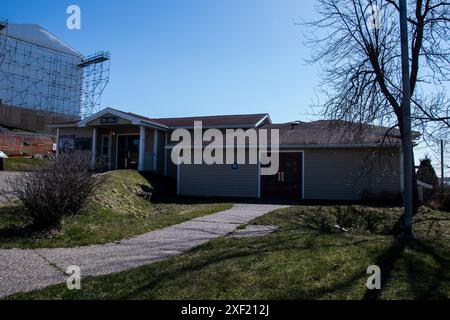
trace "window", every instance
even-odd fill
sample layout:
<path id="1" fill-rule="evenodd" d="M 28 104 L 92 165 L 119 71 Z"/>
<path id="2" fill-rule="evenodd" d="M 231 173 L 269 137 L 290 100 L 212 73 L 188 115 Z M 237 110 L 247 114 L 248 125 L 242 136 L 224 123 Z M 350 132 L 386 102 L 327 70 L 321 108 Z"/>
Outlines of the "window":
<path id="1" fill-rule="evenodd" d="M 75 141 L 75 149 L 78 150 L 87 151 L 91 151 L 92 147 L 92 139 L 90 138 L 77 138 Z"/>
<path id="2" fill-rule="evenodd" d="M 62 153 L 68 152 L 74 150 L 75 146 L 75 136 L 73 135 L 60 135 L 58 141 L 58 145 L 57 147 L 59 152 L 64 152 Z"/>

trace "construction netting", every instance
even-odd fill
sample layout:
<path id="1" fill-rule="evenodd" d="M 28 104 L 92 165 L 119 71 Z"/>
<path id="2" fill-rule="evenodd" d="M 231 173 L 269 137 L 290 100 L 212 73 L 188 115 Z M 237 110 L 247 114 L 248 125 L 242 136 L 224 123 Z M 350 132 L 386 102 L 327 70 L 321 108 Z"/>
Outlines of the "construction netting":
<path id="1" fill-rule="evenodd" d="M 34 156 L 38 155 L 47 156 L 54 154 L 54 149 L 56 141 L 55 137 L 50 135 L 40 134 L 26 133 L 4 132 L 0 132 L 0 151 L 3 151 L 6 155 L 10 157 L 17 156 Z"/>

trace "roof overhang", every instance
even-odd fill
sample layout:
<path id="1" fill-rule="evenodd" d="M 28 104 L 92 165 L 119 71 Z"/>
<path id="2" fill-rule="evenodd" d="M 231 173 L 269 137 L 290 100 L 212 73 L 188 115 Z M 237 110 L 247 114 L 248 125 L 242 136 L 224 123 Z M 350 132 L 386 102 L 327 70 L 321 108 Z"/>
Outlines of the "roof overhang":
<path id="1" fill-rule="evenodd" d="M 48 128 L 76 128 L 77 126 L 77 124 L 75 123 L 73 124 L 57 124 L 47 125 Z"/>
<path id="2" fill-rule="evenodd" d="M 203 130 L 204 129 L 250 129 L 259 128 L 264 122 L 264 121 L 268 120 L 271 125 L 272 123 L 269 114 L 264 114 L 257 122 L 243 123 L 233 123 L 217 125 L 202 125 Z M 169 125 L 169 128 L 173 130 L 178 129 L 185 129 L 190 130 L 195 129 L 194 124 L 194 122 L 199 121 L 203 121 L 200 119 L 196 120 L 195 118 L 189 118 L 189 122 L 193 121 L 192 122 L 192 125 Z"/>
<path id="3" fill-rule="evenodd" d="M 82 128 L 89 127 L 89 123 L 108 114 L 116 116 L 125 120 L 129 121 L 131 125 L 140 126 L 144 126 L 166 131 L 180 129 L 184 129 L 191 130 L 195 128 L 194 125 L 195 119 L 192 120 L 193 124 L 192 125 L 176 126 L 167 125 L 158 122 L 158 120 L 153 121 L 149 119 L 128 113 L 112 108 L 106 108 L 101 111 L 76 123 L 64 124 L 65 123 L 59 124 L 48 125 L 49 128 Z M 265 113 L 257 122 L 244 124 L 234 123 L 222 125 L 213 125 L 201 126 L 205 129 L 248 129 L 259 128 L 267 119 L 271 125 L 272 122 L 269 115 Z"/>
<path id="4" fill-rule="evenodd" d="M 255 125 L 253 124 L 246 124 L 242 125 L 232 124 L 231 125 L 227 125 L 207 126 L 202 126 L 203 129 L 250 129 L 255 128 Z M 194 126 L 170 126 L 170 129 L 176 130 L 177 129 L 184 129 L 189 130 L 197 128 Z"/>
<path id="5" fill-rule="evenodd" d="M 110 108 L 106 108 L 101 111 L 76 123 L 72 124 L 57 124 L 47 126 L 53 128 L 84 128 L 89 127 L 89 123 L 108 114 L 116 116 L 125 120 L 130 121 L 131 125 L 148 127 L 160 130 L 168 131 L 169 127 L 150 120 L 145 120 L 141 118 L 125 113 L 116 109 Z"/>
<path id="6" fill-rule="evenodd" d="M 312 149 L 339 149 L 337 148 L 343 149 L 347 148 L 351 149 L 358 148 L 400 148 L 401 146 L 400 144 L 396 144 L 388 143 L 390 144 L 372 143 L 362 143 L 360 144 L 354 143 L 350 144 L 286 144 L 280 145 L 280 149 L 299 149 L 303 148 Z"/>
<path id="7" fill-rule="evenodd" d="M 255 128 L 259 128 L 264 122 L 265 120 L 269 120 L 269 124 L 272 124 L 272 121 L 269 114 L 266 114 L 262 119 L 255 124 Z"/>
<path id="8" fill-rule="evenodd" d="M 279 150 L 286 150 L 309 149 L 344 149 L 367 148 L 399 148 L 402 146 L 398 144 L 387 144 L 383 145 L 375 143 L 367 143 L 363 144 L 289 144 L 279 145 Z M 247 148 L 251 149 L 258 148 L 264 148 L 270 151 L 271 147 L 270 145 L 226 145 L 225 148 Z M 169 145 L 165 147 L 165 149 L 182 148 L 187 147 L 182 145 Z M 201 146 L 192 146 L 193 149 L 205 148 L 209 144 L 205 144 Z"/>

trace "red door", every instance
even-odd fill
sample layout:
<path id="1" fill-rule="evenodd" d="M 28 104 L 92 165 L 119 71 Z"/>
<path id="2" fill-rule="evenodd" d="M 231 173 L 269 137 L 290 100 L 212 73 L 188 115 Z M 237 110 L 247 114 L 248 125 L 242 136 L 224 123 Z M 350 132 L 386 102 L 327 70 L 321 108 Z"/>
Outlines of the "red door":
<path id="1" fill-rule="evenodd" d="M 277 174 L 270 176 L 261 176 L 261 183 L 262 197 L 267 198 L 281 198 L 297 200 L 302 199 L 302 169 L 303 153 L 279 153 L 279 170 Z"/>
<path id="2" fill-rule="evenodd" d="M 117 169 L 121 170 L 122 169 L 129 169 L 136 170 L 138 169 L 139 155 L 139 136 L 131 135 L 125 136 L 118 136 L 118 156 Z"/>

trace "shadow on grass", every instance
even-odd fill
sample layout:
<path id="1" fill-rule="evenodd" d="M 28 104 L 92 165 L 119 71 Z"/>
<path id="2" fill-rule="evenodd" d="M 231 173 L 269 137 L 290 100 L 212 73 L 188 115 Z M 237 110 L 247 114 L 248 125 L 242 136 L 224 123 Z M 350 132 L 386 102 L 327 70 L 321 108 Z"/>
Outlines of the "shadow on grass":
<path id="1" fill-rule="evenodd" d="M 158 298 L 157 292 L 168 284 L 169 286 L 186 285 L 184 282 L 187 277 L 205 276 L 204 269 L 230 261 L 251 257 L 255 259 L 281 251 L 300 250 L 322 250 L 328 248 L 343 248 L 351 246 L 359 246 L 365 243 L 375 241 L 370 239 L 347 241 L 341 243 L 317 244 L 310 242 L 299 244 L 297 236 L 292 235 L 283 239 L 284 243 L 251 242 L 247 247 L 214 248 L 209 252 L 198 252 L 205 249 L 194 249 L 191 254 L 199 253 L 200 255 L 181 264 L 175 263 L 165 270 L 157 269 L 147 269 L 148 274 L 142 285 L 122 295 L 118 299 L 134 299 L 143 297 L 153 299 Z M 407 298 L 412 293 L 414 299 L 448 299 L 448 293 L 441 289 L 442 284 L 449 281 L 448 271 L 450 266 L 450 262 L 437 253 L 433 247 L 424 245 L 420 240 L 409 244 L 394 240 L 373 263 L 381 267 L 382 273 L 382 288 L 388 288 L 390 280 L 398 281 L 398 276 L 397 262 L 406 264 L 406 283 L 401 290 L 411 289 L 405 292 Z M 313 300 L 318 299 L 325 299 L 343 295 L 353 296 L 352 291 L 359 286 L 363 287 L 368 276 L 364 267 L 357 271 L 343 274 L 342 278 L 330 284 L 326 282 L 316 287 L 305 289 L 297 285 L 271 289 L 265 293 L 271 299 Z M 405 249 L 421 252 L 429 256 L 438 263 L 438 267 L 428 268 L 423 267 L 423 261 L 416 259 L 414 255 L 404 257 Z M 382 296 L 383 290 L 366 290 L 361 299 L 368 300 L 379 300 Z M 224 282 L 216 284 L 226 290 L 234 290 L 234 283 L 228 283 Z M 390 292 L 383 298 L 393 299 L 405 298 L 402 294 Z M 193 298 L 215 298 L 210 296 L 203 297 L 201 292 L 197 293 L 193 292 L 194 297 L 182 297 L 188 299 Z M 272 272 L 276 264 L 272 264 L 267 272 Z M 265 285 L 253 283 L 254 288 Z M 245 268 L 246 260 L 242 260 L 242 268 Z M 226 272 L 226 267 L 221 271 L 216 270 L 216 272 Z M 320 273 L 309 275 L 320 277 Z M 239 298 L 246 299 L 245 295 Z M 307 281 L 315 281 L 313 278 Z M 264 278 L 267 275 L 260 275 Z"/>
<path id="2" fill-rule="evenodd" d="M 331 248 L 352 246 L 356 246 L 370 240 L 349 241 L 339 245 L 334 244 L 326 245 L 327 244 L 320 245 L 309 243 L 302 245 L 295 245 L 298 239 L 302 235 L 292 235 L 289 237 L 283 237 L 284 241 L 276 244 L 258 241 L 258 240 L 251 241 L 248 246 L 236 248 L 232 246 L 229 248 L 221 248 L 208 253 L 200 258 L 170 269 L 169 271 L 159 271 L 150 278 L 149 281 L 137 288 L 117 298 L 122 300 L 131 299 L 135 299 L 144 296 L 151 299 L 155 298 L 153 291 L 164 286 L 165 283 L 175 280 L 179 277 L 183 277 L 189 274 L 220 263 L 252 256 L 255 257 L 267 254 L 272 254 L 278 251 L 301 250 L 308 250 L 324 248 Z M 321 288 L 313 292 L 303 291 L 298 291 L 288 296 L 281 293 L 277 298 L 275 293 L 271 293 L 271 299 L 313 299 L 328 292 L 332 292 L 351 285 L 366 272 L 355 273 L 355 274 L 332 288 Z M 190 254 L 195 254 L 205 249 L 202 247 L 189 251 Z"/>
<path id="3" fill-rule="evenodd" d="M 396 263 L 400 258 L 406 246 L 406 243 L 402 241 L 394 240 L 392 244 L 375 260 L 374 265 L 380 266 L 381 274 L 381 288 L 385 288 L 386 285 L 390 279 Z M 377 300 L 381 296 L 382 290 L 371 290 L 367 289 L 363 298 L 363 300 Z"/>
<path id="4" fill-rule="evenodd" d="M 0 207 L 0 243 L 5 242 L 10 242 L 11 240 L 24 239 L 38 238 L 48 236 L 53 230 L 48 230 L 36 229 L 21 212 L 18 206 L 12 207 Z"/>
<path id="5" fill-rule="evenodd" d="M 437 253 L 435 248 L 417 239 L 410 247 L 414 250 L 421 253 L 430 258 L 437 264 L 437 268 L 430 267 L 430 264 L 411 256 L 407 256 L 407 261 L 409 282 L 415 295 L 415 299 L 421 300 L 428 299 L 436 299 L 440 300 L 444 299 L 448 299 L 448 295 L 441 290 L 444 283 L 449 283 L 450 277 L 448 273 L 450 269 L 450 260 Z M 426 286 L 422 285 L 426 282 Z"/>
<path id="6" fill-rule="evenodd" d="M 426 244 L 420 240 L 412 240 L 407 242 L 395 240 L 391 246 L 381 255 L 376 260 L 374 264 L 379 266 L 381 270 L 381 290 L 366 290 L 363 300 L 379 300 L 385 288 L 393 276 L 394 271 L 401 272 L 401 266 L 396 264 L 402 260 L 406 273 L 405 280 L 412 292 L 415 300 L 443 299 L 447 300 L 449 296 L 448 292 L 441 291 L 442 284 L 450 282 L 450 277 L 448 273 L 450 269 L 450 260 L 437 253 L 434 247 Z M 404 254 L 407 249 L 409 254 Z"/>
<path id="7" fill-rule="evenodd" d="M 406 243 L 384 236 L 340 234 L 327 234 L 314 229 L 305 229 L 300 220 L 290 220 L 291 216 L 285 217 L 289 220 L 278 231 L 266 237 L 251 239 L 219 239 L 188 251 L 186 255 L 163 262 L 149 265 L 117 274 L 93 279 L 92 283 L 86 282 L 87 292 L 73 293 L 69 298 L 90 298 L 95 297 L 121 299 L 178 299 L 227 298 L 248 299 L 257 297 L 267 299 L 334 299 L 338 298 L 389 299 L 405 298 L 427 299 L 434 298 L 441 299 L 448 298 L 448 286 L 443 286 L 449 279 L 450 262 L 447 256 L 448 249 L 439 247 L 439 242 L 426 242 L 419 240 Z M 382 291 L 364 290 L 367 277 L 366 269 L 369 264 L 377 264 L 382 270 Z M 236 282 L 235 274 L 243 271 L 242 285 Z M 291 278 L 294 274 L 296 279 L 291 283 L 284 282 L 284 278 Z M 283 262 L 279 263 L 279 257 L 290 262 L 285 269 Z M 166 248 L 178 247 L 176 242 L 169 242 Z M 179 232 L 195 232 L 194 228 L 188 227 Z M 307 264 L 294 266 L 294 262 L 301 264 L 303 258 Z M 392 285 L 400 282 L 400 287 L 392 289 Z M 208 282 L 213 284 L 210 290 Z"/>
<path id="8" fill-rule="evenodd" d="M 448 297 L 444 294 L 439 294 L 439 287 L 443 281 L 448 281 L 446 270 L 450 270 L 450 264 L 448 260 L 436 253 L 434 248 L 419 241 L 408 242 L 400 241 L 394 238 L 391 243 L 372 263 L 380 267 L 382 273 L 381 280 L 383 289 L 387 286 L 397 270 L 397 262 L 401 261 L 409 263 L 406 271 L 409 276 L 408 284 L 412 289 L 417 300 L 431 297 L 442 298 Z M 141 296 L 143 294 L 153 296 L 153 291 L 164 285 L 168 281 L 172 281 L 189 273 L 199 271 L 204 268 L 230 260 L 273 253 L 278 251 L 301 250 L 313 250 L 351 246 L 359 246 L 365 243 L 379 241 L 375 237 L 370 237 L 360 240 L 349 241 L 343 237 L 343 242 L 339 244 L 334 243 L 328 244 L 318 244 L 313 241 L 304 241 L 299 245 L 299 239 L 302 235 L 291 235 L 287 237 L 283 237 L 281 241 L 275 244 L 257 240 L 250 242 L 249 246 L 245 248 L 231 246 L 229 250 L 225 248 L 207 254 L 207 257 L 203 257 L 177 267 L 171 268 L 167 271 L 159 272 L 145 284 L 121 297 L 121 299 L 130 299 Z M 317 299 L 350 289 L 356 285 L 365 286 L 365 280 L 367 279 L 366 268 L 362 268 L 361 270 L 347 275 L 332 285 L 318 287 L 308 291 L 297 288 L 296 292 L 286 292 L 272 293 L 271 297 L 275 299 Z M 312 231 L 310 237 L 314 239 L 314 234 L 320 235 L 331 234 L 323 231 L 323 224 L 321 220 L 317 221 L 315 217 L 311 217 L 306 221 L 298 216 L 284 216 L 288 221 L 288 225 L 279 231 L 305 231 L 305 227 Z M 406 248 L 429 255 L 435 261 L 439 263 L 439 267 L 429 272 L 421 267 L 420 263 L 414 263 L 411 258 L 403 255 Z M 376 300 L 381 298 L 383 290 L 366 290 L 362 299 L 367 300 Z M 194 201 L 197 199 L 181 198 L 190 201 Z M 427 278 L 416 282 L 418 277 Z M 192 253 L 203 249 L 193 249 Z M 392 234 L 392 230 L 384 234 Z M 393 222 L 389 221 L 391 227 Z"/>
<path id="9" fill-rule="evenodd" d="M 121 297 L 123 299 L 132 299 L 142 295 L 154 298 L 154 291 L 163 286 L 168 282 L 175 281 L 179 277 L 183 278 L 188 273 L 199 271 L 204 268 L 230 260 L 275 253 L 279 251 L 300 250 L 322 250 L 328 248 L 340 248 L 352 246 L 358 246 L 379 241 L 386 241 L 386 238 L 379 238 L 367 236 L 362 239 L 349 238 L 333 234 L 339 237 L 338 243 L 334 242 L 322 244 L 316 242 L 314 235 L 321 236 L 328 234 L 320 231 L 320 225 L 309 229 L 310 233 L 305 233 L 304 224 L 301 219 L 293 219 L 289 219 L 288 226 L 283 227 L 280 231 L 290 232 L 288 236 L 283 235 L 278 242 L 253 240 L 244 247 L 236 247 L 231 244 L 230 248 L 213 249 L 200 259 L 194 259 L 185 264 L 171 268 L 167 271 L 158 272 L 144 285 Z M 393 238 L 392 242 L 371 263 L 379 266 L 382 272 L 381 279 L 382 290 L 365 290 L 362 299 L 367 300 L 377 300 L 381 298 L 385 288 L 389 288 L 389 284 L 391 280 L 399 281 L 399 264 L 406 264 L 405 277 L 406 281 L 404 289 L 408 287 L 412 290 L 404 294 L 408 295 L 411 291 L 416 299 L 448 299 L 448 293 L 441 292 L 440 287 L 449 280 L 450 261 L 437 252 L 435 248 L 419 240 L 405 242 Z M 346 274 L 340 279 L 332 284 L 320 285 L 315 288 L 306 290 L 296 287 L 294 291 L 287 287 L 270 293 L 270 299 L 321 299 L 350 291 L 357 286 L 365 287 L 365 282 L 368 276 L 365 267 L 355 272 Z M 425 264 L 416 258 L 418 253 L 424 254 L 438 264 L 437 268 L 424 268 Z M 402 298 L 389 292 L 385 298 Z M 407 248 L 412 254 L 404 254 Z M 196 252 L 203 249 L 194 249 L 191 253 Z"/>

